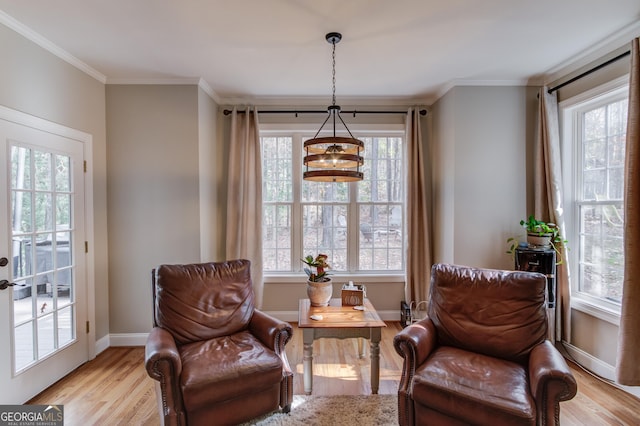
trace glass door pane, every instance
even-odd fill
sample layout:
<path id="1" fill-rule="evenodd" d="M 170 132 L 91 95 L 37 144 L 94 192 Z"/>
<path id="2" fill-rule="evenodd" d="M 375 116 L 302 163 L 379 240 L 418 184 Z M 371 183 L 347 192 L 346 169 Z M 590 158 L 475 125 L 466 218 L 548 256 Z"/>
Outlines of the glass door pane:
<path id="1" fill-rule="evenodd" d="M 26 146 L 12 145 L 10 150 L 11 160 L 11 237 L 13 256 L 13 275 L 16 286 L 13 291 L 13 310 L 15 351 L 14 372 L 18 372 L 61 349 L 75 340 L 74 318 L 75 314 L 73 249 L 72 242 L 74 233 L 72 211 L 73 190 L 70 157 Z"/>

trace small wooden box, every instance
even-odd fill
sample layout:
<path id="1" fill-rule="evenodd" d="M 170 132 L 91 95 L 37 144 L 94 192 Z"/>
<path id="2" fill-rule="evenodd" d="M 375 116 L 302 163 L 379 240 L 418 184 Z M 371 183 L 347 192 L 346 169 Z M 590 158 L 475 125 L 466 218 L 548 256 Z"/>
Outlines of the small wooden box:
<path id="1" fill-rule="evenodd" d="M 346 284 L 344 284 L 341 291 L 342 306 L 357 306 L 364 305 L 364 300 L 366 296 L 366 289 L 364 285 L 354 285 L 355 289 L 350 287 Z"/>

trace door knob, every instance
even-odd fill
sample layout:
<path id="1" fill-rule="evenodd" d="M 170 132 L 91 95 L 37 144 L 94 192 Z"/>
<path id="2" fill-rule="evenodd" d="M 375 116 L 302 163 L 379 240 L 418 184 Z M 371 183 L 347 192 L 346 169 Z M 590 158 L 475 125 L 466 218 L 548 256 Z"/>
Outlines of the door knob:
<path id="1" fill-rule="evenodd" d="M 19 284 L 11 283 L 6 280 L 0 280 L 0 290 L 3 290 L 9 287 L 10 286 L 15 286 Z"/>
<path id="2" fill-rule="evenodd" d="M 0 260 L 0 267 L 5 267 L 8 263 L 8 259 L 5 257 L 1 257 Z"/>

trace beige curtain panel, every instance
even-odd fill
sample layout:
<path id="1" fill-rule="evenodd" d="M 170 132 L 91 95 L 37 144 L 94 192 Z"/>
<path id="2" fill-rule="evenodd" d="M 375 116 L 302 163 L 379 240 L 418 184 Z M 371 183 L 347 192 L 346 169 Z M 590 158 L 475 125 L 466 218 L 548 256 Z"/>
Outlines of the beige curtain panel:
<path id="1" fill-rule="evenodd" d="M 226 258 L 230 260 L 235 259 L 247 259 L 251 261 L 251 275 L 256 299 L 255 304 L 259 310 L 262 306 L 263 296 L 262 221 L 262 169 L 259 133 L 258 113 L 256 109 L 247 108 L 244 114 L 239 114 L 234 106 L 231 116 L 227 203 Z"/>
<path id="2" fill-rule="evenodd" d="M 407 217 L 407 236 L 405 300 L 406 302 L 427 300 L 430 281 L 430 274 L 432 262 L 430 213 L 429 186 L 430 180 L 425 170 L 425 165 L 419 111 L 416 107 L 408 111 L 406 124 L 407 146 L 407 197 L 406 201 Z"/>
<path id="3" fill-rule="evenodd" d="M 632 41 L 631 54 L 631 64 L 629 88 L 628 117 L 626 147 L 624 211 L 624 237 L 625 259 L 621 317 L 618 342 L 617 365 L 617 381 L 623 385 L 640 386 L 640 261 L 640 194 L 640 39 L 636 38 Z"/>
<path id="4" fill-rule="evenodd" d="M 535 152 L 534 185 L 534 214 L 537 219 L 555 223 L 559 226 L 562 235 L 566 235 L 563 214 L 563 206 L 561 160 L 558 107 L 556 93 L 548 94 L 548 88 L 545 86 L 540 89 L 539 96 L 538 128 Z M 569 266 L 565 247 L 560 247 L 563 254 L 563 261 L 556 269 L 556 323 L 548 326 L 556 328 L 555 337 L 570 342 L 570 299 Z"/>

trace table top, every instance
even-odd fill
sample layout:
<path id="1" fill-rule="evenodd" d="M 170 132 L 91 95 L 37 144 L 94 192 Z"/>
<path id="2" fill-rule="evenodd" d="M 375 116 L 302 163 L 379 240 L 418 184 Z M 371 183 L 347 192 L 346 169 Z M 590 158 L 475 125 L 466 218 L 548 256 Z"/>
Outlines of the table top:
<path id="1" fill-rule="evenodd" d="M 386 327 L 386 325 L 381 319 L 373 306 L 368 299 L 365 299 L 364 306 L 364 310 L 360 310 L 354 309 L 354 306 L 342 306 L 342 302 L 340 298 L 335 298 L 330 301 L 329 306 L 323 307 L 318 307 L 310 306 L 310 299 L 299 299 L 299 318 L 298 327 L 303 328 L 354 328 L 377 327 Z M 321 315 L 323 320 L 314 320 L 309 317 L 312 315 Z"/>

